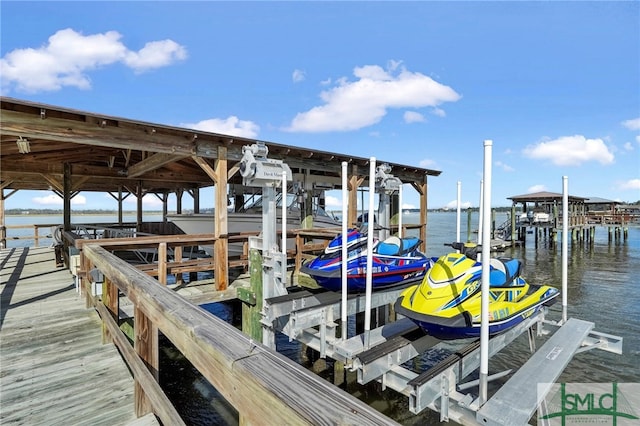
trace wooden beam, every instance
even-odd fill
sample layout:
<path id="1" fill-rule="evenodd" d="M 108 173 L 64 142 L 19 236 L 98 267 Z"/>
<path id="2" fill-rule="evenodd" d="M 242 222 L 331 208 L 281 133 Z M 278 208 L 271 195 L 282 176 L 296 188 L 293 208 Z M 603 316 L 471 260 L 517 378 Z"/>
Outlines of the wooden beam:
<path id="1" fill-rule="evenodd" d="M 145 390 L 145 394 L 151 404 L 154 413 L 162 422 L 162 424 L 179 426 L 185 424 L 155 378 L 136 354 L 130 343 L 120 330 L 117 323 L 110 316 L 110 312 L 99 302 L 96 308 L 108 330 L 115 345 L 119 350 L 126 362 L 134 377 L 136 382 Z M 118 288 L 114 285 L 117 293 Z"/>
<path id="2" fill-rule="evenodd" d="M 426 242 L 427 234 L 427 207 L 428 209 L 427 200 L 427 180 L 425 175 L 424 182 L 419 185 L 416 182 L 414 185 L 420 195 L 420 201 L 419 199 L 420 209 L 420 223 L 422 223 L 422 217 L 425 221 L 421 227 L 420 225 L 419 233 L 419 237 L 422 242 L 420 248 L 422 252 L 426 252 L 427 240 Z"/>
<path id="3" fill-rule="evenodd" d="M 204 158 L 196 156 L 192 156 L 192 158 L 201 168 L 213 181 L 213 182 L 217 184 L 217 179 L 218 179 L 217 175 L 215 171 Z"/>
<path id="4" fill-rule="evenodd" d="M 41 177 L 45 179 L 51 186 L 54 189 L 59 192 L 63 192 L 63 183 L 61 182 L 54 176 L 46 174 L 41 174 Z"/>
<path id="5" fill-rule="evenodd" d="M 159 375 L 159 358 L 158 331 L 152 319 L 147 316 L 142 309 L 136 305 L 134 308 L 134 348 L 136 353 L 150 370 L 151 374 L 157 382 Z M 136 416 L 141 417 L 152 412 L 152 404 L 141 383 L 136 380 L 134 390 L 135 406 Z"/>
<path id="6" fill-rule="evenodd" d="M 140 176 L 151 170 L 155 170 L 169 163 L 176 162 L 188 156 L 186 155 L 178 155 L 163 153 L 156 153 L 128 168 L 128 177 L 132 178 Z"/>
<path id="7" fill-rule="evenodd" d="M 84 176 L 80 177 L 74 178 L 72 190 L 77 192 L 81 191 L 82 186 L 92 178 L 88 176 Z"/>
<path id="8" fill-rule="evenodd" d="M 216 178 L 215 203 L 215 229 L 214 234 L 217 239 L 214 245 L 215 261 L 215 281 L 217 290 L 225 290 L 228 285 L 228 241 L 227 237 L 228 233 L 227 198 L 227 147 L 218 147 L 218 158 L 215 162 L 215 168 L 214 173 Z"/>
<path id="9" fill-rule="evenodd" d="M 7 176 L 11 173 L 22 175 L 38 175 L 45 174 L 62 176 L 64 167 L 60 164 L 42 163 L 12 163 L 3 161 L 1 167 L 1 172 L 2 176 Z M 94 166 L 79 164 L 73 164 L 71 167 L 73 176 L 106 177 L 112 180 L 124 181 L 132 179 L 118 170 L 104 166 Z M 156 181 L 160 182 L 169 180 L 179 182 L 200 182 L 204 179 L 201 174 L 183 171 L 176 173 L 153 171 L 148 173 L 144 176 L 143 180 L 148 181 Z"/>
<path id="10" fill-rule="evenodd" d="M 167 242 L 161 242 L 158 247 L 158 280 L 162 285 L 167 285 Z"/>
<path id="11" fill-rule="evenodd" d="M 71 230 L 71 198 L 72 178 L 71 165 L 68 163 L 64 163 L 63 188 L 63 228 L 66 232 Z"/>
<path id="12" fill-rule="evenodd" d="M 351 176 L 349 177 L 348 186 L 349 193 L 348 196 L 349 199 L 348 204 L 348 227 L 354 227 L 357 221 L 357 198 L 358 194 L 357 191 L 359 187 L 364 181 L 364 177 L 358 177 L 358 166 L 354 164 L 351 168 Z"/>
<path id="13" fill-rule="evenodd" d="M 231 178 L 239 171 L 240 167 L 240 162 L 238 162 L 231 167 L 228 172 L 227 179 Z"/>
<path id="14" fill-rule="evenodd" d="M 158 132 L 146 132 L 144 127 L 134 128 L 124 128 L 110 126 L 100 127 L 92 123 L 55 118 L 39 119 L 35 120 L 33 116 L 18 112 L 2 109 L 3 133 L 18 136 L 29 139 L 40 139 L 94 146 L 100 146 L 127 150 L 134 146 L 144 146 L 147 151 L 175 154 L 191 155 L 193 150 L 192 141 L 186 138 L 180 139 L 170 135 L 162 134 Z"/>

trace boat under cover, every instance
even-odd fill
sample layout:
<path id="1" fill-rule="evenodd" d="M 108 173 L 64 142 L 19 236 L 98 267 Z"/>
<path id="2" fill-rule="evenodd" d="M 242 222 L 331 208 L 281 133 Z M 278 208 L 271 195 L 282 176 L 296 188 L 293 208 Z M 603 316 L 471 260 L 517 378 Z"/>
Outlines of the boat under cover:
<path id="1" fill-rule="evenodd" d="M 226 212 L 227 220 L 227 231 L 229 235 L 258 232 L 262 229 L 262 198 L 259 198 L 248 207 L 239 212 Z M 188 214 L 167 214 L 167 219 L 172 222 L 187 234 L 214 234 L 216 219 L 214 213 L 190 213 Z M 288 206 L 287 217 L 287 229 L 301 228 L 301 212 L 295 202 L 295 198 L 292 194 L 288 194 L 286 200 Z M 313 227 L 322 228 L 335 228 L 340 226 L 340 222 L 328 214 L 322 208 L 316 207 L 313 212 Z M 276 223 L 276 230 L 281 232 L 282 226 L 281 208 L 282 204 L 282 197 L 280 193 L 277 200 Z M 229 243 L 228 256 L 235 256 L 243 254 L 243 243 Z M 206 253 L 213 257 L 213 246 L 202 246 Z M 295 240 L 289 239 L 287 249 L 295 249 Z"/>

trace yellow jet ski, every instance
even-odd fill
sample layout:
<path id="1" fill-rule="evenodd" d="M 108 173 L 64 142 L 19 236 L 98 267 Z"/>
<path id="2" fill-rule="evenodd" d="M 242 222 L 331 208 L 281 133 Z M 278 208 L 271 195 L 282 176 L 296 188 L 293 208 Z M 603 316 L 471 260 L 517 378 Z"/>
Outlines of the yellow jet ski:
<path id="1" fill-rule="evenodd" d="M 458 251 L 433 259 L 433 264 L 420 284 L 409 287 L 400 296 L 394 305 L 396 312 L 411 319 L 428 334 L 440 339 L 453 339 L 473 337 L 479 337 L 481 318 L 481 286 L 482 264 L 476 260 L 480 245 L 457 243 L 446 244 Z M 553 304 L 560 291 L 550 286 L 529 284 L 520 275 L 521 264 L 519 260 L 503 258 L 490 258 L 489 334 L 494 335 L 505 331 L 537 312 L 545 306 Z"/>

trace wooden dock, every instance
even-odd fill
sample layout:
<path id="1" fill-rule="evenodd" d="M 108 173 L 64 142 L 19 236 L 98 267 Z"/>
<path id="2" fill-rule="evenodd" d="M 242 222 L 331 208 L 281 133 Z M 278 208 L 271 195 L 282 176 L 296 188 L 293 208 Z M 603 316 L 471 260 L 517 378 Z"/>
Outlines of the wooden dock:
<path id="1" fill-rule="evenodd" d="M 53 248 L 12 248 L 0 251 L 0 304 L 0 423 L 4 425 L 73 424 L 100 425 L 158 425 L 154 414 L 136 418 L 134 406 L 134 381 L 114 344 L 102 344 L 101 321 L 94 308 L 87 309 L 75 288 L 74 279 L 67 268 L 56 268 Z"/>

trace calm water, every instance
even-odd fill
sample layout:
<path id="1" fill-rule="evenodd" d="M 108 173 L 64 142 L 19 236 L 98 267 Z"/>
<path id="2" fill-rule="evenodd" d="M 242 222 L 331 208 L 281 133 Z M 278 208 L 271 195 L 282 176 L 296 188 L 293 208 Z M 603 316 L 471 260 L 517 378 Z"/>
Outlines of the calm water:
<path id="1" fill-rule="evenodd" d="M 597 331 L 624 337 L 623 356 L 594 350 L 579 354 L 573 360 L 560 378 L 559 382 L 640 382 L 640 227 L 629 227 L 627 239 L 615 239 L 609 241 L 606 227 L 597 227 L 594 244 L 569 243 L 568 285 L 569 316 L 593 322 Z M 161 355 L 161 383 L 187 423 L 195 425 L 238 424 L 237 413 L 220 398 L 215 390 L 166 340 Z M 544 238 L 539 238 L 537 248 L 532 235 L 527 235 L 527 246 L 507 250 L 505 254 L 523 260 L 523 276 L 533 283 L 543 283 L 561 287 L 561 246 L 552 244 Z M 409 425 L 438 424 L 438 414 L 427 411 L 415 416 L 409 412 L 407 398 L 391 390 L 383 391 L 377 383 L 364 386 L 351 382 L 346 385 L 346 390 L 398 422 Z M 438 256 L 448 252 L 443 243 L 455 240 L 455 213 L 429 213 L 427 237 L 427 255 Z M 490 373 L 518 367 L 526 360 L 528 353 L 528 339 L 522 336 L 490 361 Z M 287 337 L 281 336 L 277 341 L 278 350 L 293 360 L 307 366 L 315 359 L 313 354 L 308 354 L 296 343 L 289 343 Z M 235 323 L 233 306 L 224 304 L 206 305 L 206 309 L 228 321 Z M 30 217 L 25 223 L 54 223 L 60 220 L 52 217 Z M 561 319 L 561 307 L 558 303 L 550 309 L 549 318 Z M 462 216 L 461 234 L 464 240 L 467 236 L 467 213 Z M 445 354 L 435 354 L 417 363 L 427 365 Z M 81 216 L 77 223 L 98 222 L 94 217 Z M 471 229 L 477 229 L 477 217 L 473 215 Z M 498 224 L 507 219 L 506 215 L 498 215 L 496 220 Z M 406 215 L 406 223 L 416 220 L 416 216 Z M 113 216 L 99 222 L 114 222 Z M 11 217 L 7 217 L 7 225 L 15 223 Z M 144 220 L 161 220 L 157 217 L 148 218 Z"/>

